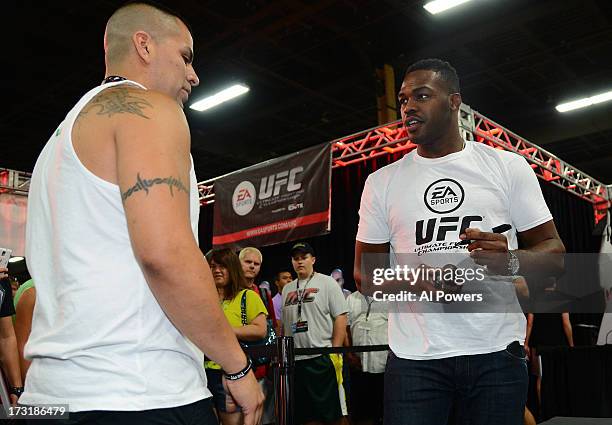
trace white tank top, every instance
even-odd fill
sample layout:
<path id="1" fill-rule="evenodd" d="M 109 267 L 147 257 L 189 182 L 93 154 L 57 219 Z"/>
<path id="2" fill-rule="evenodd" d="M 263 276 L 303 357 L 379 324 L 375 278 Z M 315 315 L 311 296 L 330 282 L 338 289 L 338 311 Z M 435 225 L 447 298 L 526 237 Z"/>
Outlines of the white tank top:
<path id="1" fill-rule="evenodd" d="M 68 114 L 46 144 L 35 165 L 29 190 L 26 236 L 26 252 L 28 268 L 36 284 L 36 301 L 30 337 L 25 347 L 25 356 L 33 360 L 27 375 L 25 392 L 20 399 L 21 404 L 69 404 L 69 411 L 106 410 L 144 410 L 186 405 L 210 396 L 203 367 L 203 354 L 176 329 L 164 313 L 149 288 L 132 249 L 119 187 L 93 175 L 78 159 L 71 140 L 72 127 L 79 112 L 92 98 L 103 90 L 121 84 L 141 85 L 131 81 L 122 81 L 97 87 L 88 92 Z M 197 240 L 199 205 L 195 173 L 191 160 L 190 181 L 190 219 L 193 233 Z"/>

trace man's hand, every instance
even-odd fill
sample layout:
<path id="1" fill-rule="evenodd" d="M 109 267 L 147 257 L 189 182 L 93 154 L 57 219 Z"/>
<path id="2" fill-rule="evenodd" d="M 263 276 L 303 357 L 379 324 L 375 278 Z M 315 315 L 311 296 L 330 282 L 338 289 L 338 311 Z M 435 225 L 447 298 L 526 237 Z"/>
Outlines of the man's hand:
<path id="1" fill-rule="evenodd" d="M 6 268 L 0 267 L 0 279 L 4 279 L 4 278 L 8 277 L 8 269 Z"/>
<path id="2" fill-rule="evenodd" d="M 359 356 L 355 353 L 349 352 L 348 354 L 347 352 L 345 357 L 349 366 L 350 367 L 357 370 L 361 371 L 362 369 L 362 364 Z"/>
<path id="3" fill-rule="evenodd" d="M 524 344 L 524 348 L 526 355 L 527 358 L 530 359 L 531 359 L 531 348 L 526 344 Z"/>
<path id="4" fill-rule="evenodd" d="M 415 288 L 423 292 L 431 293 L 440 291 L 446 294 L 453 294 L 461 292 L 463 286 L 455 283 L 454 277 L 448 279 L 448 276 L 454 276 L 457 268 L 454 264 L 448 264 L 442 267 L 433 267 L 423 264 L 418 267 L 424 272 L 415 284 Z M 450 301 L 439 300 L 441 301 L 432 301 L 435 302 L 448 304 Z"/>
<path id="5" fill-rule="evenodd" d="M 256 380 L 253 372 L 249 371 L 247 375 L 240 379 L 233 381 L 227 380 L 223 377 L 223 384 L 225 389 L 229 396 L 226 400 L 226 409 L 228 413 L 235 412 L 239 405 L 244 415 L 244 425 L 255 425 L 259 424 L 263 411 L 264 396 Z"/>
<path id="6" fill-rule="evenodd" d="M 468 246 L 468 250 L 475 263 L 481 265 L 486 266 L 490 273 L 496 274 L 507 275 L 508 271 L 509 254 L 507 237 L 503 234 L 488 232 L 484 232 L 478 229 L 472 228 L 467 228 L 464 233 L 460 235 L 460 239 L 465 240 L 472 240 Z"/>
<path id="7" fill-rule="evenodd" d="M 16 395 L 12 394 L 10 394 L 9 397 L 10 402 L 12 406 L 16 406 L 18 401 L 18 397 Z"/>

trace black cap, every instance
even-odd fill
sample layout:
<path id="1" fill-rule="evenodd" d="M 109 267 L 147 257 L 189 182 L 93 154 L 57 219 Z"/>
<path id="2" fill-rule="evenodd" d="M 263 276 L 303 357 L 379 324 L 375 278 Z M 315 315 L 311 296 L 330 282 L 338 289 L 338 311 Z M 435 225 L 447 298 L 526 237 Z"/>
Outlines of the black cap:
<path id="1" fill-rule="evenodd" d="M 299 242 L 294 245 L 291 249 L 290 254 L 293 258 L 296 254 L 300 253 L 307 254 L 311 254 L 312 256 L 316 256 L 313 249 L 308 243 L 304 242 Z"/>

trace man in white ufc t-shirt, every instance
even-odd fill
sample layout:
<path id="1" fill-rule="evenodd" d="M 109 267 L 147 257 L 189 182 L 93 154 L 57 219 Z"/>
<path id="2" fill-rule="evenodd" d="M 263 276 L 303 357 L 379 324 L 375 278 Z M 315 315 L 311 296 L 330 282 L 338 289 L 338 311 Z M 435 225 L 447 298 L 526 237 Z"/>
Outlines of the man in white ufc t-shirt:
<path id="1" fill-rule="evenodd" d="M 418 147 L 400 160 L 373 173 L 368 177 L 362 195 L 355 258 L 355 276 L 359 286 L 365 281 L 361 268 L 363 254 L 381 253 L 417 255 L 427 253 L 471 253 L 475 262 L 511 274 L 537 267 L 535 252 L 563 253 L 564 249 L 544 200 L 535 175 L 525 159 L 513 153 L 497 150 L 482 144 L 464 141 L 459 133 L 458 116 L 461 98 L 457 73 L 449 63 L 435 59 L 418 61 L 408 68 L 398 96 L 403 120 L 408 136 Z M 447 423 L 453 411 L 457 423 L 509 425 L 522 425 L 528 378 L 522 343 L 525 335 L 525 317 L 518 310 L 495 313 L 423 313 L 410 308 L 407 303 L 397 303 L 391 306 L 389 318 L 389 344 L 392 351 L 387 365 L 385 379 L 385 424 L 439 425 Z M 492 233 L 493 227 L 510 223 L 514 230 L 506 234 Z M 468 245 L 456 245 L 460 239 L 472 240 Z M 524 248 L 519 251 L 516 230 Z"/>

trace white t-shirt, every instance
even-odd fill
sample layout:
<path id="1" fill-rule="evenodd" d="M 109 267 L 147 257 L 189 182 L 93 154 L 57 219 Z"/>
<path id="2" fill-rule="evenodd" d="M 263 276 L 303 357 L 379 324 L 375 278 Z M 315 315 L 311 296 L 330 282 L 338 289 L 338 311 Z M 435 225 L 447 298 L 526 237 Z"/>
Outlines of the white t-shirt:
<path id="1" fill-rule="evenodd" d="M 510 223 L 514 229 L 506 233 L 510 250 L 518 247 L 515 231 L 523 232 L 549 221 L 552 217 L 544 201 L 536 176 L 525 159 L 514 153 L 498 150 L 482 144 L 468 141 L 462 151 L 431 159 L 419 156 L 415 149 L 400 160 L 373 173 L 368 177 L 362 194 L 357 241 L 373 244 L 390 243 L 392 254 L 412 254 L 428 252 L 467 252 L 467 246 L 456 247 L 462 224 L 488 231 L 501 224 Z M 503 349 L 514 340 L 523 341 L 525 336 L 525 316 L 520 313 L 417 313 L 410 309 L 408 303 L 392 304 L 389 319 L 389 346 L 398 357 L 412 359 L 430 359 L 495 352 Z"/>
<path id="2" fill-rule="evenodd" d="M 29 271 L 36 282 L 36 304 L 34 309 L 31 334 L 25 348 L 25 357 L 32 359 L 20 404 L 28 405 L 47 404 L 68 404 L 71 412 L 95 410 L 131 411 L 173 407 L 189 404 L 210 396 L 203 367 L 204 355 L 170 321 L 149 288 L 132 248 L 119 187 L 94 175 L 81 163 L 74 150 L 71 137 L 73 124 L 84 106 L 100 92 L 116 85 L 137 84 L 128 80 L 95 87 L 83 96 L 52 135 L 36 162 L 30 185 L 26 234 L 26 250 Z M 192 165 L 190 172 L 190 220 L 193 234 L 197 241 L 199 207 L 197 181 Z"/>
<path id="3" fill-rule="evenodd" d="M 371 297 L 366 297 L 357 290 L 347 297 L 349 325 L 351 330 L 352 342 L 354 346 L 388 345 L 388 314 L 385 307 Z M 377 351 L 375 352 L 362 352 L 356 353 L 360 358 L 363 372 L 374 373 L 384 373 L 388 351 Z"/>
<path id="4" fill-rule="evenodd" d="M 285 336 L 293 336 L 296 348 L 326 348 L 332 346 L 333 327 L 335 318 L 340 315 L 347 313 L 348 307 L 340 287 L 332 277 L 315 272 L 311 279 L 299 279 L 299 290 L 297 279 L 284 286 L 282 293 L 282 319 Z M 299 321 L 306 321 L 308 328 L 306 332 L 293 333 L 293 324 Z M 317 355 L 298 355 L 295 360 L 302 360 L 317 357 Z M 301 316 L 298 315 L 298 308 L 301 299 Z"/>

